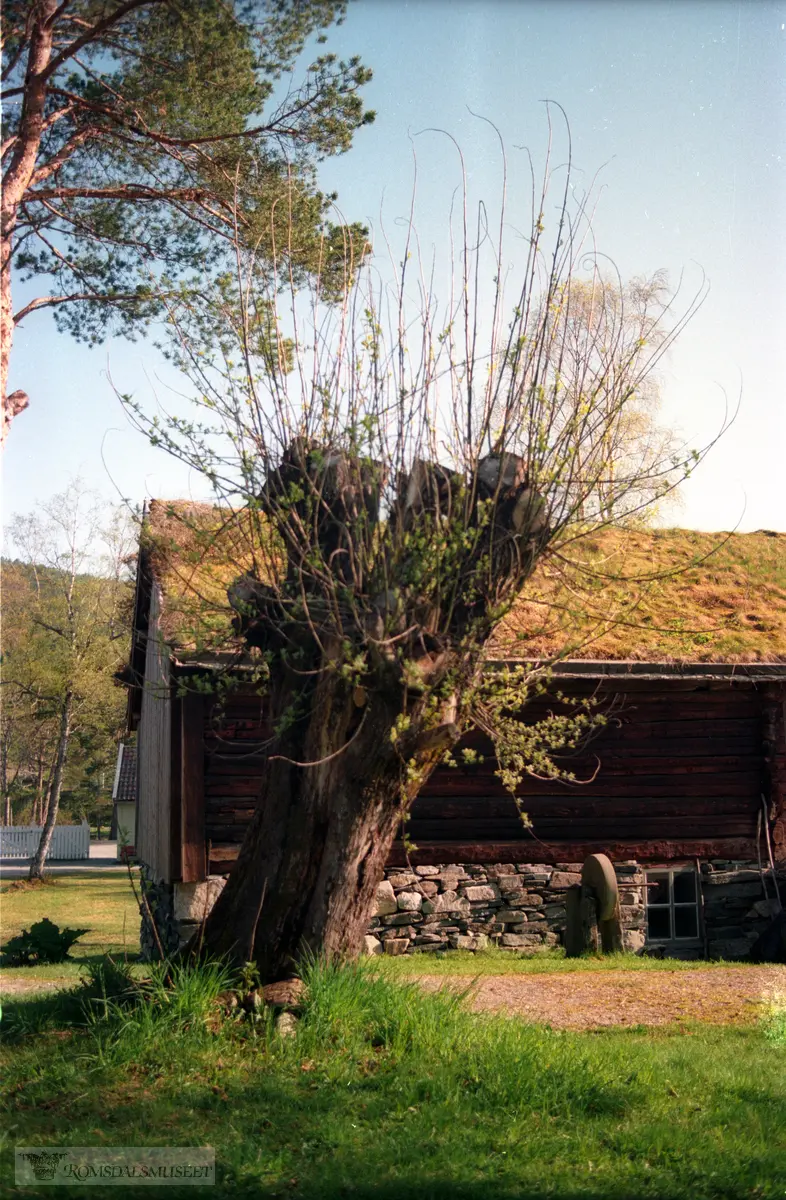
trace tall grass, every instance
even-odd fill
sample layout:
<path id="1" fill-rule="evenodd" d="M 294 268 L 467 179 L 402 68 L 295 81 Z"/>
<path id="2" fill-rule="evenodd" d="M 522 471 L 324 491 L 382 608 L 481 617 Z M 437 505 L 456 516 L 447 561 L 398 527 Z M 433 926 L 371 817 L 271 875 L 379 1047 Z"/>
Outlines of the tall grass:
<path id="1" fill-rule="evenodd" d="M 781 1055 L 784 1004 L 774 996 L 764 1029 L 687 1025 L 677 1028 L 606 1030 L 590 1034 L 528 1026 L 518 1019 L 472 1012 L 454 989 L 425 994 L 416 984 L 390 979 L 371 963 L 343 967 L 312 961 L 301 966 L 306 989 L 294 1037 L 281 1037 L 268 1014 L 254 1021 L 222 1001 L 221 991 L 245 984 L 220 965 L 153 969 L 148 983 L 114 964 L 94 972 L 82 989 L 41 1034 L 3 1047 L 6 1128 L 17 1128 L 32 1144 L 207 1144 L 216 1146 L 220 1177 L 216 1194 L 246 1200 L 286 1195 L 305 1200 L 383 1200 L 538 1200 L 547 1195 L 559 1200 L 728 1200 L 745 1196 L 774 1200 L 786 1189 L 786 1076 Z M 8 1148 L 0 1154 L 0 1172 L 13 1169 Z M 13 1002 L 14 1009 L 31 1008 L 35 1001 Z"/>
<path id="2" fill-rule="evenodd" d="M 760 1022 L 764 1033 L 768 1041 L 786 1049 L 786 993 L 774 992 L 766 999 L 765 1010 Z M 786 1063 L 783 1067 L 786 1071 Z"/>
<path id="3" fill-rule="evenodd" d="M 402 984 L 374 973 L 372 966 L 310 962 L 301 969 L 308 997 L 297 1037 L 275 1049 L 278 1055 L 331 1057 L 331 1072 L 337 1081 L 363 1063 L 370 1076 L 379 1071 L 396 1071 L 400 1089 L 408 1093 L 413 1106 L 425 1099 L 464 1108 L 501 1107 L 511 1113 L 534 1108 L 543 1113 L 620 1113 L 640 1096 L 646 1084 L 636 1069 L 621 1075 L 597 1053 L 578 1052 L 574 1041 L 557 1032 L 525 1024 L 519 1019 L 473 1014 L 464 1005 L 466 994 L 444 989 L 427 995 L 415 984 Z"/>
<path id="4" fill-rule="evenodd" d="M 149 977 L 137 984 L 133 992 L 108 993 L 102 998 L 92 997 L 86 1010 L 95 1045 L 94 1054 L 97 1066 L 116 1066 L 131 1062 L 143 1066 L 176 1062 L 185 1057 L 200 1043 L 204 1045 L 214 1040 L 219 996 L 233 986 L 234 974 L 226 964 L 218 961 L 196 964 L 154 964 Z"/>

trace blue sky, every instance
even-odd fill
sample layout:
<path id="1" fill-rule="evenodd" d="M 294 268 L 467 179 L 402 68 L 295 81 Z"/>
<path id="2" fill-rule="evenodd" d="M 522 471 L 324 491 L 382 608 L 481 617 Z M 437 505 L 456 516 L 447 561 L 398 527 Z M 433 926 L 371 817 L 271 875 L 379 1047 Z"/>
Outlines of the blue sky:
<path id="1" fill-rule="evenodd" d="M 702 529 L 786 527 L 786 0 L 355 0 L 342 27 L 331 31 L 327 48 L 345 56 L 357 52 L 375 73 L 365 99 L 379 114 L 348 154 L 323 166 L 321 183 L 338 191 L 344 216 L 395 232 L 411 201 L 413 143 L 418 157 L 417 225 L 422 244 L 443 261 L 449 197 L 459 178 L 456 154 L 445 137 L 419 132 L 435 125 L 455 135 L 466 157 L 472 196 L 494 200 L 500 193 L 500 161 L 495 136 L 469 109 L 496 122 L 511 161 L 510 224 L 528 224 L 522 144 L 541 162 L 546 140 L 544 98 L 560 102 L 570 119 L 576 168 L 588 181 L 601 166 L 601 195 L 594 223 L 597 243 L 626 277 L 666 268 L 673 284 L 684 274 L 686 295 L 707 273 L 711 295 L 670 356 L 663 374 L 664 417 L 696 445 L 711 438 L 724 417 L 724 393 L 732 405 L 743 394 L 737 422 L 684 488 L 674 522 Z M 50 316 L 37 313 L 16 333 L 10 387 L 25 387 L 32 406 L 12 427 L 4 464 L 4 515 L 33 508 L 77 473 L 109 499 L 201 494 L 203 485 L 129 429 L 108 381 L 152 404 L 157 393 L 165 402 L 171 376 L 148 344 L 117 341 L 91 351 L 57 334 Z"/>

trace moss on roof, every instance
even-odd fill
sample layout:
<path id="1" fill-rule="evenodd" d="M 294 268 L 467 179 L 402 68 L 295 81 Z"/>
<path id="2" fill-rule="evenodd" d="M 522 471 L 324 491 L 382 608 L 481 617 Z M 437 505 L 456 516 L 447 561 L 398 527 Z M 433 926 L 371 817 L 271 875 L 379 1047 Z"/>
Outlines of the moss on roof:
<path id="1" fill-rule="evenodd" d="M 707 533 L 682 529 L 660 529 L 643 531 L 611 530 L 574 541 L 539 567 L 514 608 L 496 632 L 490 651 L 495 657 L 552 657 L 567 648 L 567 657 L 602 660 L 633 660 L 659 662 L 786 662 L 786 534 L 767 531 L 745 534 Z"/>
<path id="2" fill-rule="evenodd" d="M 210 505 L 179 501 L 168 502 L 152 500 L 143 523 L 140 546 L 146 555 L 153 577 L 161 592 L 161 628 L 164 638 L 174 649 L 193 652 L 234 648 L 235 644 L 231 621 L 232 613 L 227 598 L 227 588 L 245 570 L 253 570 L 255 561 L 253 532 L 246 516 Z"/>
<path id="3" fill-rule="evenodd" d="M 562 655 L 581 659 L 664 662 L 786 662 L 786 534 L 763 531 L 747 534 L 706 533 L 682 529 L 657 529 L 643 531 L 611 530 L 577 539 L 552 555 L 538 569 L 489 645 L 490 657 L 532 658 Z M 234 646 L 226 589 L 243 571 L 256 571 L 261 578 L 270 577 L 272 554 L 259 561 L 262 538 L 258 517 L 191 503 L 152 501 L 146 518 L 142 543 L 163 597 L 162 626 L 164 637 L 183 653 Z"/>

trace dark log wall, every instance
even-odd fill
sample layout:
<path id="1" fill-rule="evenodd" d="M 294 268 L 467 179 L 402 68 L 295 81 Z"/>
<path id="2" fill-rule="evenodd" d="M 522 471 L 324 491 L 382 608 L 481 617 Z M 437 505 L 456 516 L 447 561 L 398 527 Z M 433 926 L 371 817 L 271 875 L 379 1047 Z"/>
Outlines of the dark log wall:
<path id="1" fill-rule="evenodd" d="M 448 861 L 580 861 L 589 852 L 604 850 L 616 858 L 635 858 L 641 861 L 701 857 L 755 858 L 756 820 L 765 781 L 761 694 L 749 686 L 697 684 L 673 680 L 608 682 L 599 694 L 610 713 L 607 727 L 580 755 L 560 761 L 584 783 L 573 784 L 527 779 L 518 792 L 533 827 L 530 834 L 523 827 L 513 804 L 494 773 L 495 764 L 490 744 L 477 734 L 467 737 L 467 744 L 488 756 L 480 767 L 437 768 L 414 806 L 408 834 L 419 849 L 415 862 Z M 592 683 L 566 681 L 562 690 L 577 697 L 593 689 Z M 550 706 L 540 701 L 527 710 L 529 720 L 542 719 Z M 488 854 L 493 842 L 498 853 Z"/>
<path id="2" fill-rule="evenodd" d="M 769 816 L 772 823 L 772 847 L 775 860 L 779 863 L 786 864 L 786 689 L 773 685 L 764 688 L 763 701 L 765 762 L 768 785 Z"/>
<path id="3" fill-rule="evenodd" d="M 269 742 L 269 731 L 265 723 L 260 698 L 231 692 L 219 708 L 206 704 L 204 712 L 205 748 L 205 780 L 204 784 L 205 828 L 210 873 L 225 873 L 234 859 L 253 811 L 259 791 L 264 756 Z"/>
<path id="4" fill-rule="evenodd" d="M 418 847 L 412 862 L 578 862 L 590 851 L 605 850 L 615 858 L 648 861 L 692 857 L 755 858 L 756 823 L 761 793 L 769 787 L 765 758 L 765 695 L 750 684 L 667 681 L 626 680 L 603 683 L 603 702 L 613 706 L 608 727 L 582 754 L 564 764 L 587 784 L 566 784 L 530 779 L 520 789 L 523 806 L 534 824 L 531 833 L 522 826 L 512 801 L 495 776 L 491 746 L 478 734 L 469 735 L 464 743 L 486 755 L 481 766 L 438 768 L 414 806 L 407 834 Z M 256 801 L 266 736 L 259 698 L 230 695 L 220 720 L 205 707 L 205 828 L 211 873 L 229 869 Z M 591 682 L 563 682 L 562 690 L 577 696 L 595 688 Z M 527 711 L 532 720 L 544 715 L 547 706 L 541 703 Z M 403 849 L 398 845 L 391 861 L 404 862 Z"/>

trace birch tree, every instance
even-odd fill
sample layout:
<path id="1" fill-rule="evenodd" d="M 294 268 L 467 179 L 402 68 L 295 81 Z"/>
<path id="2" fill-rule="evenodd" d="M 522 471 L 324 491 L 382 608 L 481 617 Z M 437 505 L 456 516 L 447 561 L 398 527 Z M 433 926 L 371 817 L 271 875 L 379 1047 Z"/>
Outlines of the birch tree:
<path id="1" fill-rule="evenodd" d="M 111 530 L 107 529 L 105 505 L 76 482 L 43 506 L 40 514 L 13 518 L 8 537 L 24 562 L 28 578 L 27 631 L 24 645 L 3 646 L 3 694 L 28 703 L 30 724 L 46 723 L 51 732 L 49 771 L 42 797 L 42 834 L 30 868 L 30 879 L 42 877 L 58 815 L 65 774 L 75 736 L 107 722 L 120 732 L 123 715 L 123 696 L 113 682 L 113 673 L 126 648 L 127 630 L 122 608 L 125 588 L 123 559 Z"/>

